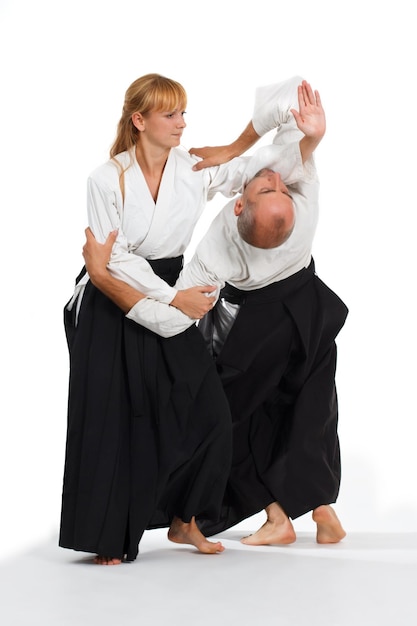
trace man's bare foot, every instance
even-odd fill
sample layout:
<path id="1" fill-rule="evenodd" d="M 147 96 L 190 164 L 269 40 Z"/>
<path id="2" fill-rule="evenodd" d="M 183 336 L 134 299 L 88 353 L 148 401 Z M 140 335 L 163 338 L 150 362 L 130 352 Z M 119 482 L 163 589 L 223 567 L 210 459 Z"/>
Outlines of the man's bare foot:
<path id="1" fill-rule="evenodd" d="M 176 517 L 172 522 L 168 532 L 168 539 L 173 542 L 183 544 L 187 544 L 195 546 L 200 552 L 207 554 L 213 554 L 225 551 L 225 549 L 221 542 L 212 542 L 207 540 L 196 525 L 195 518 L 192 518 L 190 523 L 186 523 Z"/>
<path id="2" fill-rule="evenodd" d="M 329 505 L 322 505 L 313 510 L 312 516 L 317 525 L 317 534 L 316 539 L 318 543 L 323 544 L 336 543 L 342 540 L 347 535 L 341 524 L 333 508 Z"/>
<path id="3" fill-rule="evenodd" d="M 116 565 L 121 564 L 121 559 L 97 555 L 94 559 L 94 563 L 96 564 L 103 565 Z"/>
<path id="4" fill-rule="evenodd" d="M 287 545 L 293 543 L 296 539 L 296 535 L 291 521 L 277 502 L 270 504 L 265 510 L 267 515 L 267 521 L 253 534 L 241 539 L 241 542 L 247 545 L 269 545 L 273 544 L 280 545 Z"/>

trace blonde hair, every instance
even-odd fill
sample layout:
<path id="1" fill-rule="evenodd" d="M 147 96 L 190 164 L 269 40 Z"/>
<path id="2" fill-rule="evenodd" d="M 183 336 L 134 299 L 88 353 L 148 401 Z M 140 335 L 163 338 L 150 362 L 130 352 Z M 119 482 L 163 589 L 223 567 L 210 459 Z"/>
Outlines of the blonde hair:
<path id="1" fill-rule="evenodd" d="M 110 157 L 113 158 L 118 154 L 131 148 L 137 143 L 139 132 L 133 124 L 132 115 L 137 112 L 143 115 L 152 111 L 171 111 L 177 108 L 186 109 L 187 97 L 185 90 L 181 84 L 160 74 L 150 73 L 139 78 L 132 83 L 126 91 L 122 115 L 119 121 L 115 140 L 110 150 Z"/>
<path id="2" fill-rule="evenodd" d="M 134 81 L 128 88 L 125 94 L 125 98 L 121 117 L 118 123 L 116 137 L 110 149 L 110 157 L 116 164 L 120 172 L 119 179 L 123 200 L 125 194 L 124 173 L 131 164 L 123 168 L 120 162 L 115 158 L 117 154 L 131 149 L 138 142 L 139 132 L 132 122 L 132 115 L 138 112 L 145 115 L 151 111 L 172 111 L 177 108 L 182 110 L 186 109 L 187 99 L 186 92 L 182 85 L 178 82 L 156 73 L 151 73 L 143 76 Z"/>

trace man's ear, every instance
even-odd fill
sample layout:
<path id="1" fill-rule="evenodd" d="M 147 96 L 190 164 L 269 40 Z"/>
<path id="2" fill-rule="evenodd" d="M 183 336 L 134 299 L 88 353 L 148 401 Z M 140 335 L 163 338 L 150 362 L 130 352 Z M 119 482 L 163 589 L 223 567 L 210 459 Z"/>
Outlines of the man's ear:
<path id="1" fill-rule="evenodd" d="M 242 199 L 241 197 L 237 199 L 234 206 L 234 214 L 238 217 L 241 213 L 243 209 L 243 204 Z"/>
<path id="2" fill-rule="evenodd" d="M 133 125 L 139 130 L 142 131 L 145 129 L 144 119 L 141 113 L 137 112 L 134 112 L 131 117 Z"/>

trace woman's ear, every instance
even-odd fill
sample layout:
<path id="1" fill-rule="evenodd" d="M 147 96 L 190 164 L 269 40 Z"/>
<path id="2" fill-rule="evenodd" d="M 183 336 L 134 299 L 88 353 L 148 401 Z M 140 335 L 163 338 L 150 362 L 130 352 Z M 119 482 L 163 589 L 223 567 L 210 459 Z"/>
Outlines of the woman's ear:
<path id="1" fill-rule="evenodd" d="M 139 130 L 142 131 L 146 128 L 145 127 L 144 119 L 141 113 L 137 112 L 135 112 L 131 117 L 133 125 Z"/>

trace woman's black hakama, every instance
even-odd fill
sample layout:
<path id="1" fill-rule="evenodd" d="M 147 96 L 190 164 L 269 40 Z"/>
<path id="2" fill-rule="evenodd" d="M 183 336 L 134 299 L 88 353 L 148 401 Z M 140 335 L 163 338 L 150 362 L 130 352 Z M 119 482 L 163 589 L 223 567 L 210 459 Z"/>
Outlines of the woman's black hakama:
<path id="1" fill-rule="evenodd" d="M 123 312 L 89 282 L 84 293 L 76 327 L 73 312 L 65 309 L 65 322 L 70 358 L 68 425 L 59 546 L 116 558 L 136 559 L 138 546 L 145 528 L 169 527 L 174 515 L 188 523 L 194 515 L 197 520 L 217 521 L 231 462 L 231 420 L 229 407 L 214 365 L 199 331 L 194 325 L 179 335 L 165 339 L 126 318 Z M 151 262 L 155 272 L 173 285 L 182 266 L 181 258 Z"/>

